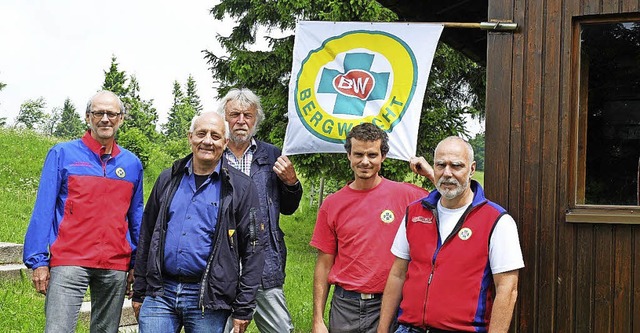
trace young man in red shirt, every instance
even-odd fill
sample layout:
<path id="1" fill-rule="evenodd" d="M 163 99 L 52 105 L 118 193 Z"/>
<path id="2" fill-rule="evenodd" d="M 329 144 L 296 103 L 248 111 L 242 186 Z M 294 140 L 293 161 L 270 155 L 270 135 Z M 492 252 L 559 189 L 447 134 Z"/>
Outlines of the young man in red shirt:
<path id="1" fill-rule="evenodd" d="M 426 196 L 429 192 L 414 185 L 387 180 L 378 174 L 389 149 L 387 133 L 371 123 L 363 123 L 353 128 L 346 138 L 345 147 L 351 168 L 354 173 L 354 180 L 340 190 L 325 199 L 319 210 L 314 233 L 310 244 L 319 250 L 314 274 L 313 315 L 313 332 L 375 332 L 378 322 L 382 294 L 390 268 L 394 259 L 389 250 L 408 204 Z M 331 307 L 328 331 L 323 318 L 330 285 L 335 285 Z"/>

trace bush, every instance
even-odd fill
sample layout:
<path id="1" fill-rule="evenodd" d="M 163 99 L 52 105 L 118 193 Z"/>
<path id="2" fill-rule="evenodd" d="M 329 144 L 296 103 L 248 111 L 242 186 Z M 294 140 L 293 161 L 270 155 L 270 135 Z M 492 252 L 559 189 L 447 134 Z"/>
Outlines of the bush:
<path id="1" fill-rule="evenodd" d="M 118 140 L 118 144 L 134 153 L 141 160 L 142 164 L 145 170 L 148 165 L 153 147 L 151 141 L 137 128 L 130 128 L 123 132 L 119 133 Z"/>
<path id="2" fill-rule="evenodd" d="M 188 141 L 185 137 L 177 139 L 168 139 L 162 143 L 162 150 L 169 156 L 174 160 L 182 158 L 191 152 Z"/>

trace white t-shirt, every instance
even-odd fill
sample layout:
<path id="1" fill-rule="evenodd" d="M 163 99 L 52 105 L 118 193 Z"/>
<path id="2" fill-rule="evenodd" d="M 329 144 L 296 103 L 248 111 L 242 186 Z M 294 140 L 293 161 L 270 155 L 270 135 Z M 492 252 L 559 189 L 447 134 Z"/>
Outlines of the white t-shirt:
<path id="1" fill-rule="evenodd" d="M 524 263 L 520 246 L 516 223 L 510 215 L 504 214 L 499 219 L 490 238 L 489 257 L 492 274 L 502 273 L 524 267 Z M 437 205 L 438 215 L 438 228 L 443 242 L 449 235 L 468 207 L 466 206 L 456 209 L 449 209 L 442 206 L 439 200 Z M 406 235 L 406 224 L 403 220 L 398 230 L 391 248 L 391 252 L 397 257 L 407 260 L 410 260 L 409 244 Z"/>

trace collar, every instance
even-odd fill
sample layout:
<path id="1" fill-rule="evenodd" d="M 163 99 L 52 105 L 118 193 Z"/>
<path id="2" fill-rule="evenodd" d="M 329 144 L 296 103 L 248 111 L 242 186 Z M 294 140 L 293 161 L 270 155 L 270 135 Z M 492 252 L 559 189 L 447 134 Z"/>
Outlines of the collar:
<path id="1" fill-rule="evenodd" d="M 257 149 L 257 145 L 256 141 L 252 136 L 251 141 L 251 143 L 249 147 L 248 146 L 248 150 L 252 150 L 250 151 L 255 152 Z"/>
<path id="2" fill-rule="evenodd" d="M 474 194 L 473 199 L 470 206 L 475 207 L 485 202 L 486 200 L 482 186 L 475 180 L 472 179 L 469 186 Z M 430 194 L 421 201 L 423 206 L 423 207 L 432 209 L 437 207 L 437 204 L 441 197 L 441 195 L 436 188 L 430 192 Z"/>
<path id="3" fill-rule="evenodd" d="M 91 136 L 91 130 L 87 130 L 81 140 L 91 151 L 101 156 L 105 153 L 105 147 Z M 114 157 L 120 153 L 120 148 L 114 140 L 114 142 L 111 153 L 111 156 Z"/>
<path id="4" fill-rule="evenodd" d="M 243 153 L 242 156 L 246 155 L 247 151 L 252 151 L 250 152 L 255 153 L 257 149 L 257 143 L 253 136 L 250 141 L 250 145 L 247 148 Z M 232 154 L 234 153 L 229 149 L 228 145 L 225 149 L 225 152 Z"/>
<path id="5" fill-rule="evenodd" d="M 193 157 L 191 157 L 184 167 L 184 172 L 188 175 L 194 174 L 193 171 L 193 165 L 192 160 L 193 162 Z M 219 176 L 222 163 L 222 159 L 220 159 L 220 160 L 214 169 L 214 170 L 210 176 L 214 179 Z"/>

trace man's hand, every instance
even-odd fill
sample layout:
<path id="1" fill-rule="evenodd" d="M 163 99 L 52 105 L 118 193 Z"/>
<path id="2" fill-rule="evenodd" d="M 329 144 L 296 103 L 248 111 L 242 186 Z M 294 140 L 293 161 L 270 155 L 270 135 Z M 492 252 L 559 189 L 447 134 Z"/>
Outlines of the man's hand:
<path id="1" fill-rule="evenodd" d="M 139 323 L 139 315 L 142 304 L 141 302 L 132 301 L 132 306 L 135 316 L 136 319 Z"/>
<path id="2" fill-rule="evenodd" d="M 49 283 L 50 277 L 50 272 L 48 266 L 41 266 L 33 270 L 32 275 L 32 280 L 34 287 L 36 291 L 44 295 L 46 295 Z"/>
<path id="3" fill-rule="evenodd" d="M 297 183 L 298 179 L 293 165 L 287 156 L 281 155 L 283 156 L 278 157 L 277 161 L 274 163 L 273 170 L 276 174 L 286 185 L 291 186 Z"/>
<path id="4" fill-rule="evenodd" d="M 328 333 L 328 330 L 323 320 L 320 322 L 314 322 L 312 329 L 312 333 Z"/>
<path id="5" fill-rule="evenodd" d="M 132 288 L 134 280 L 134 269 L 130 269 L 127 275 L 127 282 L 125 294 L 129 300 L 133 295 L 133 290 Z"/>
<path id="6" fill-rule="evenodd" d="M 428 178 L 435 185 L 435 181 L 434 170 L 430 164 L 426 160 L 424 157 L 411 157 L 409 163 L 410 161 L 410 167 L 413 172 L 417 174 Z"/>
<path id="7" fill-rule="evenodd" d="M 244 333 L 248 326 L 250 322 L 250 320 L 246 320 L 236 319 L 234 317 L 233 322 L 233 333 Z"/>

